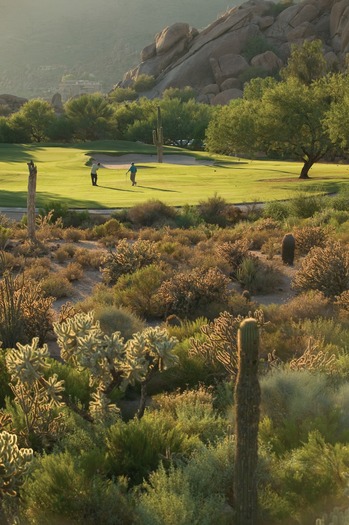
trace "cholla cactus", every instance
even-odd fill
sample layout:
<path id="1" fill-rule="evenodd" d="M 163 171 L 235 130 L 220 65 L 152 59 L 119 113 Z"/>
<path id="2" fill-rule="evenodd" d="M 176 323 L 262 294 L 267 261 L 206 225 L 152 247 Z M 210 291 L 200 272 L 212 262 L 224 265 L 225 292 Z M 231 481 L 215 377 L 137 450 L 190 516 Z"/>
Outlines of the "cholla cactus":
<path id="1" fill-rule="evenodd" d="M 103 280 L 109 284 L 115 284 L 121 275 L 131 274 L 139 269 L 157 262 L 159 258 L 159 254 L 156 249 L 156 243 L 152 241 L 139 239 L 131 244 L 127 239 L 123 239 L 117 244 L 115 252 L 111 252 L 104 257 L 101 262 Z"/>
<path id="2" fill-rule="evenodd" d="M 5 495 L 16 496 L 18 487 L 21 483 L 23 476 L 26 472 L 33 457 L 33 450 L 25 448 L 18 448 L 17 441 L 17 436 L 6 431 L 2 431 L 0 434 L 0 501 Z"/>
<path id="3" fill-rule="evenodd" d="M 142 332 L 136 333 L 126 344 L 126 358 L 123 367 L 125 376 L 128 382 L 132 383 L 145 381 L 152 374 L 157 371 L 163 371 L 175 365 L 178 361 L 178 357 L 173 353 L 173 349 L 177 341 L 174 337 L 169 337 L 166 330 L 157 328 L 148 328 Z"/>
<path id="4" fill-rule="evenodd" d="M 297 271 L 292 282 L 292 286 L 296 291 L 301 292 L 309 290 L 319 290 L 327 297 L 333 298 L 348 290 L 349 284 L 349 251 L 347 246 L 336 241 L 330 241 L 323 247 L 313 247 L 305 257 L 302 262 L 301 268 Z"/>
<path id="5" fill-rule="evenodd" d="M 123 339 L 118 331 L 109 336 L 104 334 L 100 328 L 100 324 L 94 320 L 94 312 L 87 313 L 79 313 L 63 322 L 54 324 L 54 330 L 58 337 L 57 340 L 61 350 L 61 357 L 67 362 L 82 370 L 88 369 L 90 373 L 90 385 L 101 389 L 105 391 L 119 385 L 122 381 L 121 364 L 123 362 L 125 351 Z"/>
<path id="6" fill-rule="evenodd" d="M 92 418 L 96 423 L 108 424 L 108 425 L 112 424 L 119 418 L 120 412 L 119 408 L 114 404 L 112 404 L 108 398 L 101 390 L 96 390 L 98 391 L 92 394 L 92 399 L 89 405 L 89 411 Z"/>
<path id="7" fill-rule="evenodd" d="M 33 433 L 39 436 L 44 440 L 55 434 L 61 429 L 60 420 L 60 415 L 57 411 L 57 407 L 62 406 L 61 398 L 61 394 L 64 389 L 63 385 L 65 381 L 59 381 L 56 373 L 45 380 L 44 373 L 49 367 L 47 360 L 49 356 L 47 345 L 38 348 L 38 338 L 34 338 L 31 345 L 25 345 L 17 344 L 18 349 L 13 349 L 8 352 L 6 356 L 6 365 L 11 378 L 10 386 L 15 396 L 14 402 L 22 411 L 25 429 L 18 429 L 19 432 L 24 430 L 24 438 L 28 444 L 30 441 L 30 437 Z"/>
<path id="8" fill-rule="evenodd" d="M 172 351 L 176 343 L 176 339 L 169 337 L 167 331 L 159 328 L 149 328 L 140 333 L 136 333 L 133 338 L 124 343 L 118 331 L 109 336 L 105 335 L 100 328 L 99 323 L 94 322 L 93 311 L 87 314 L 80 313 L 60 324 L 55 322 L 54 329 L 58 337 L 58 343 L 61 348 L 62 358 L 72 363 L 81 370 L 88 370 L 90 374 L 90 384 L 100 392 L 107 394 L 116 386 L 124 386 L 140 382 L 142 387 L 142 395 L 146 393 L 146 385 L 153 373 L 167 369 L 177 363 L 177 358 Z"/>
<path id="9" fill-rule="evenodd" d="M 140 404 L 137 415 L 139 419 L 143 416 L 146 404 L 147 386 L 148 383 L 155 372 L 165 370 L 176 365 L 178 361 L 178 357 L 172 352 L 177 341 L 174 337 L 169 337 L 166 330 L 157 328 L 149 328 L 140 333 L 135 334 L 133 338 L 126 343 L 126 357 L 124 365 L 124 373 L 127 381 L 131 383 L 140 382 L 141 386 L 141 395 Z"/>

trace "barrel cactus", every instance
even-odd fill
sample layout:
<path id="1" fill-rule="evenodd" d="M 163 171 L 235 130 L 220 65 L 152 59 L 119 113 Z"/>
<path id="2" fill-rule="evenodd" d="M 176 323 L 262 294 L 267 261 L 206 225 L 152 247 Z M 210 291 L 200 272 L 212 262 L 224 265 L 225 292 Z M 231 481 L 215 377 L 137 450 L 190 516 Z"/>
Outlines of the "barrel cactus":
<path id="1" fill-rule="evenodd" d="M 294 262 L 295 248 L 295 239 L 294 237 L 290 232 L 283 237 L 282 244 L 281 254 L 283 263 L 292 266 Z"/>

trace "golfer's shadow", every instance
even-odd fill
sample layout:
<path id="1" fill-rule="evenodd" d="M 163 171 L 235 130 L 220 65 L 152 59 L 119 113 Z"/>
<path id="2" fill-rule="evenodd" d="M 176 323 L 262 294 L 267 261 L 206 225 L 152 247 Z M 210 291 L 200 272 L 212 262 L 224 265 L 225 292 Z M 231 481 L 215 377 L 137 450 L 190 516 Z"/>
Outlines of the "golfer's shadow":
<path id="1" fill-rule="evenodd" d="M 129 189 L 123 189 L 119 188 L 111 187 L 101 185 L 97 185 L 101 188 L 108 189 L 116 191 L 125 192 L 133 192 L 133 190 Z"/>
<path id="2" fill-rule="evenodd" d="M 180 193 L 179 191 L 175 190 L 166 189 L 153 187 L 142 186 L 137 184 L 137 186 L 135 187 L 140 188 L 154 190 L 164 192 L 169 192 Z"/>

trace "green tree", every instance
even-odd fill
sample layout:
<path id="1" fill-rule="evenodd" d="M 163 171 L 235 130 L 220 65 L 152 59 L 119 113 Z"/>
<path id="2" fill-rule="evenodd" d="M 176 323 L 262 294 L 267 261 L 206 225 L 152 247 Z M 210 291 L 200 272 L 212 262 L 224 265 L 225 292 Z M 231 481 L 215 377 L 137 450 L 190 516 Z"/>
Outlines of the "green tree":
<path id="1" fill-rule="evenodd" d="M 229 105 L 218 109 L 214 111 L 213 117 L 208 126 L 206 132 L 206 148 L 210 151 L 223 154 L 231 155 L 242 154 L 251 155 L 254 151 L 258 151 L 257 143 L 259 139 L 258 122 L 257 118 L 260 101 L 239 99 L 231 101 Z"/>
<path id="2" fill-rule="evenodd" d="M 280 71 L 281 77 L 285 80 L 292 78 L 296 79 L 303 84 L 310 85 L 315 80 L 320 78 L 326 74 L 326 61 L 323 52 L 323 45 L 321 40 L 306 41 L 301 45 L 293 44 L 291 48 L 291 55 L 286 66 Z"/>
<path id="3" fill-rule="evenodd" d="M 249 98 L 231 102 L 228 108 L 223 108 L 216 113 L 207 130 L 206 137 L 207 148 L 211 151 L 228 154 L 240 153 L 249 155 L 261 151 L 271 155 L 276 153 L 303 161 L 300 178 L 305 179 L 309 177 L 309 171 L 312 166 L 321 159 L 338 151 L 338 143 L 330 139 L 325 123 L 325 119 L 335 98 L 340 99 L 338 88 L 335 96 L 334 81 L 330 75 L 308 85 L 303 84 L 293 77 L 275 84 L 271 83 L 269 87 L 256 85 L 247 92 Z"/>
<path id="4" fill-rule="evenodd" d="M 346 150 L 349 146 L 349 80 L 347 74 L 335 74 L 330 79 L 329 85 L 332 102 L 324 120 L 324 124 L 333 143 L 337 143 Z"/>
<path id="5" fill-rule="evenodd" d="M 131 140 L 141 140 L 147 142 L 152 142 L 152 131 L 156 123 L 156 111 L 158 100 L 150 100 L 142 96 L 139 100 L 131 102 L 127 102 L 114 106 L 113 125 L 113 131 L 115 138 Z"/>
<path id="6" fill-rule="evenodd" d="M 111 121 L 113 114 L 113 109 L 104 96 L 97 93 L 96 94 L 84 95 L 71 99 L 65 103 L 64 107 L 66 116 L 73 126 L 74 132 L 74 137 L 79 140 L 96 140 L 106 138 L 111 128 Z"/>
<path id="7" fill-rule="evenodd" d="M 211 109 L 209 105 L 197 103 L 194 99 L 189 99 L 188 101 L 182 102 L 180 98 L 165 98 L 160 104 L 162 115 L 162 122 L 163 126 L 165 143 L 169 143 L 181 146 L 186 145 L 193 139 L 200 141 L 204 139 L 206 129 L 211 117 Z"/>
<path id="8" fill-rule="evenodd" d="M 49 139 L 48 130 L 56 118 L 53 107 L 46 101 L 39 99 L 33 99 L 23 104 L 19 111 L 10 117 L 10 124 L 16 133 L 17 132 L 24 133 L 28 140 L 29 141 L 38 142 L 42 142 Z"/>

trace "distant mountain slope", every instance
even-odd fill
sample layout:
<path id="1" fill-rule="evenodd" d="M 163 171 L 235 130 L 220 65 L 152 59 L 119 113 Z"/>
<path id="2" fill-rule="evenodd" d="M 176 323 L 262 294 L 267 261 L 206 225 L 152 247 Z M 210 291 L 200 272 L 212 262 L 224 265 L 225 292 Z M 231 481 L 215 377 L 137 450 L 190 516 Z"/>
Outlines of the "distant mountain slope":
<path id="1" fill-rule="evenodd" d="M 72 73 L 77 78 L 88 77 L 102 81 L 104 90 L 108 90 L 122 78 L 123 73 L 138 63 L 141 49 L 154 40 L 154 36 L 165 27 L 176 22 L 186 22 L 200 30 L 210 23 L 232 6 L 241 4 L 241 0 L 231 0 L 228 5 L 226 0 L 97 0 L 0 0 L 1 23 L 0 42 L 0 93 L 8 93 L 29 98 L 39 96 L 51 96 L 58 88 L 59 81 L 63 74 Z"/>
<path id="2" fill-rule="evenodd" d="M 268 0 L 249 0 L 228 10 L 211 24 L 199 32 L 194 32 L 186 23 L 177 23 L 165 29 L 141 52 L 142 60 L 138 66 L 126 72 L 120 87 L 132 86 L 138 76 L 144 74 L 154 77 L 156 85 L 145 94 L 150 98 L 160 96 L 164 90 L 170 87 L 182 88 L 189 85 L 195 89 L 199 101 L 216 105 L 227 104 L 230 100 L 242 97 L 245 83 L 252 78 L 276 75 L 287 62 L 294 45 L 300 45 L 306 40 L 320 40 L 328 71 L 345 70 L 349 50 L 349 0 L 305 0 L 274 3 Z"/>

